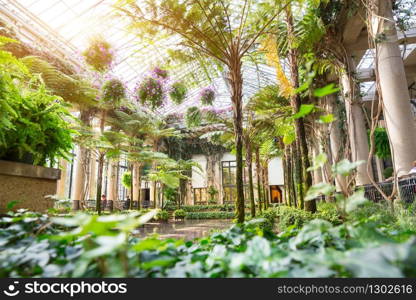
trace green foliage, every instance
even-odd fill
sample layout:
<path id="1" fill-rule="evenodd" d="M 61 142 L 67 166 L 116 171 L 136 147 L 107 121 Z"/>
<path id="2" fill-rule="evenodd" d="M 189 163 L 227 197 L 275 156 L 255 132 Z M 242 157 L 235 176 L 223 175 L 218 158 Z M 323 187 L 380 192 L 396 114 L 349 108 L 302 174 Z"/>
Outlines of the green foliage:
<path id="1" fill-rule="evenodd" d="M 201 211 L 197 212 L 187 212 L 186 219 L 232 219 L 235 217 L 235 213 L 233 212 L 219 211 Z"/>
<path id="2" fill-rule="evenodd" d="M 177 105 L 181 104 L 184 100 L 186 98 L 187 90 L 186 86 L 181 82 L 174 82 L 176 83 L 172 84 L 171 89 L 169 93 L 170 99 Z"/>
<path id="3" fill-rule="evenodd" d="M 119 107 L 121 102 L 126 96 L 126 89 L 124 85 L 120 80 L 116 79 L 112 79 L 105 82 L 102 88 L 102 99 L 103 99 L 105 103 L 109 103 L 114 107 Z"/>
<path id="4" fill-rule="evenodd" d="M 157 220 L 163 221 L 167 221 L 169 219 L 169 215 L 168 211 L 164 210 L 159 210 L 156 215 L 155 218 Z"/>
<path id="5" fill-rule="evenodd" d="M 289 226 L 276 236 L 264 227 L 264 219 L 255 219 L 221 232 L 216 232 L 202 239 L 185 242 L 173 239 L 161 240 L 154 236 L 142 239 L 130 236 L 129 232 L 154 217 L 154 211 L 139 217 L 140 213 L 102 216 L 84 214 L 63 218 L 50 219 L 45 215 L 23 211 L 19 211 L 0 218 L 0 277 L 7 277 L 205 277 L 210 278 L 229 277 L 416 277 L 416 236 L 414 231 L 390 229 L 381 225 L 386 219 L 375 222 L 370 219 L 375 210 L 367 212 L 361 221 L 353 220 L 349 224 L 335 225 L 317 218 L 307 223 L 307 217 L 298 218 L 297 224 L 304 223 L 302 227 Z M 329 213 L 333 208 L 325 204 L 320 209 Z M 289 212 L 286 207 L 282 211 Z"/>
<path id="6" fill-rule="evenodd" d="M 47 92 L 44 85 L 40 82 L 32 82 L 38 88 L 18 91 L 18 89 L 9 78 L 3 76 L 0 80 L 5 88 L 0 102 L 7 101 L 11 109 L 7 117 L 7 122 L 0 122 L 0 132 L 2 132 L 3 142 L 0 141 L 0 159 L 19 161 L 29 157 L 33 157 L 33 163 L 37 165 L 44 165 L 47 160 L 54 162 L 60 157 L 68 157 L 69 153 L 72 148 L 72 135 L 74 132 L 70 127 L 68 121 L 72 118 L 68 110 L 58 97 L 54 96 Z M 31 162 L 30 158 L 27 162 Z"/>
<path id="7" fill-rule="evenodd" d="M 183 219 L 187 216 L 187 212 L 185 210 L 181 209 L 178 209 L 174 211 L 173 214 L 174 218 L 177 219 Z"/>
<path id="8" fill-rule="evenodd" d="M 208 195 L 210 196 L 208 200 L 209 203 L 211 204 L 215 204 L 217 202 L 217 198 L 216 197 L 218 193 L 218 191 L 214 186 L 210 186 L 207 190 Z"/>
<path id="9" fill-rule="evenodd" d="M 375 155 L 376 155 L 380 158 L 387 158 L 391 157 L 391 153 L 389 140 L 387 132 L 385 128 L 379 127 L 374 130 L 374 137 Z M 367 133 L 370 134 L 370 132 Z"/>
<path id="10" fill-rule="evenodd" d="M 123 173 L 122 179 L 121 183 L 122 181 L 123 186 L 127 188 L 128 189 L 132 188 L 131 187 L 132 181 L 132 175 L 130 171 L 127 171 Z"/>
<path id="11" fill-rule="evenodd" d="M 92 67 L 95 70 L 102 73 L 108 70 L 114 58 L 114 54 L 110 44 L 101 37 L 98 37 L 91 40 L 90 44 L 86 50 L 81 54 L 84 56 L 86 63 Z"/>
<path id="12" fill-rule="evenodd" d="M 209 205 L 196 205 L 182 206 L 182 210 L 183 209 L 188 212 L 192 212 L 209 211 L 226 211 L 231 212 L 235 209 L 234 205 L 211 204 Z"/>
<path id="13" fill-rule="evenodd" d="M 37 76 L 31 75 L 25 65 L 8 52 L 0 50 L 0 159 L 22 161 L 39 165 L 44 165 L 47 160 L 54 162 L 60 157 L 67 157 L 72 147 L 72 132 L 69 122 L 72 117 L 62 99 L 48 92 L 42 80 Z M 4 44 L 4 39 L 0 39 L 0 46 Z"/>
<path id="14" fill-rule="evenodd" d="M 187 127 L 190 128 L 200 126 L 202 121 L 202 114 L 198 107 L 194 106 L 188 108 L 185 117 L 185 122 Z"/>
<path id="15" fill-rule="evenodd" d="M 384 169 L 383 174 L 384 178 L 387 178 L 385 179 L 392 177 L 394 172 L 394 171 L 393 167 L 388 167 Z"/>

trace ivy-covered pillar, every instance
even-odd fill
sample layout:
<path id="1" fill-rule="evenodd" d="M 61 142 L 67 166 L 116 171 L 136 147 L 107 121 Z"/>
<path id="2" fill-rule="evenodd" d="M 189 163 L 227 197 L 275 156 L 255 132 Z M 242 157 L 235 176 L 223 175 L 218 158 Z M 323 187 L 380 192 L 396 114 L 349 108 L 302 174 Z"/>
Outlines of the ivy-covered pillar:
<path id="1" fill-rule="evenodd" d="M 330 152 L 331 163 L 334 164 L 345 158 L 346 139 L 343 135 L 342 127 L 343 125 L 343 119 L 341 111 L 339 106 L 337 102 L 337 98 L 335 94 L 330 95 L 326 96 L 326 101 L 328 112 L 334 115 L 335 120 L 331 123 L 328 126 L 330 144 L 329 147 Z M 344 187 L 345 189 L 347 184 L 345 177 L 340 175 L 336 175 L 335 180 L 337 191 L 341 191 Z M 329 165 L 326 171 L 330 171 Z"/>
<path id="2" fill-rule="evenodd" d="M 96 199 L 97 187 L 97 162 L 96 158 L 94 154 L 92 154 L 90 158 L 90 170 L 89 177 L 90 175 L 89 184 L 89 189 L 88 198 L 91 199 Z"/>
<path id="3" fill-rule="evenodd" d="M 363 185 L 371 183 L 372 169 L 370 164 L 368 173 L 367 171 L 367 163 L 369 155 L 369 149 L 368 136 L 364 113 L 362 107 L 362 100 L 359 86 L 354 77 L 356 69 L 354 60 L 349 55 L 347 58 L 347 70 L 341 74 L 341 84 L 342 92 L 345 103 L 347 126 L 348 124 L 348 135 L 350 144 L 351 156 L 351 161 L 366 161 L 357 167 L 356 180 L 356 185 Z"/>
<path id="4" fill-rule="evenodd" d="M 118 160 L 112 160 L 109 162 L 108 175 L 108 179 L 107 183 L 108 187 L 107 189 L 108 193 L 107 198 L 107 206 L 110 211 L 113 209 L 114 204 L 118 199 L 118 169 L 119 165 Z"/>
<path id="5" fill-rule="evenodd" d="M 71 198 L 73 201 L 73 209 L 78 211 L 81 207 L 81 203 L 84 199 L 85 192 L 86 170 L 88 162 L 87 155 L 88 157 L 87 149 L 78 146 L 77 148 L 76 155 L 74 161 L 74 169 L 73 184 L 73 188 Z"/>
<path id="6" fill-rule="evenodd" d="M 412 163 L 416 160 L 416 128 L 412 113 L 409 93 L 404 65 L 398 42 L 398 37 L 392 10 L 392 1 L 382 0 L 372 0 L 372 12 L 371 17 L 373 38 L 376 44 L 376 64 L 378 68 L 377 74 L 380 85 L 381 98 L 383 105 L 383 112 L 389 134 L 390 142 L 393 154 L 393 164 L 398 176 L 407 174 L 412 167 Z"/>
<path id="7" fill-rule="evenodd" d="M 141 206 L 141 189 L 140 170 L 140 164 L 137 162 L 136 161 L 133 165 L 133 172 L 132 176 L 133 186 L 133 197 L 132 201 L 138 203 L 138 208 L 142 207 Z"/>

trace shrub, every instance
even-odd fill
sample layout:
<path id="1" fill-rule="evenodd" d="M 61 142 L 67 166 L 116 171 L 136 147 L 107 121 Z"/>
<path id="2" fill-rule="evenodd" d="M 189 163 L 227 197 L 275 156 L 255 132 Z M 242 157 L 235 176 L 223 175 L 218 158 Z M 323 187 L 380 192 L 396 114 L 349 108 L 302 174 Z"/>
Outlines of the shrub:
<path id="1" fill-rule="evenodd" d="M 234 212 L 218 212 L 212 211 L 210 212 L 188 212 L 186 216 L 186 219 L 231 219 L 235 217 L 235 216 Z"/>
<path id="2" fill-rule="evenodd" d="M 174 211 L 173 214 L 174 218 L 177 219 L 181 219 L 185 218 L 187 214 L 185 210 L 181 209 L 178 209 Z"/>
<path id="3" fill-rule="evenodd" d="M 165 210 L 159 210 L 156 215 L 155 218 L 157 220 L 163 221 L 167 221 L 169 218 L 169 213 Z"/>

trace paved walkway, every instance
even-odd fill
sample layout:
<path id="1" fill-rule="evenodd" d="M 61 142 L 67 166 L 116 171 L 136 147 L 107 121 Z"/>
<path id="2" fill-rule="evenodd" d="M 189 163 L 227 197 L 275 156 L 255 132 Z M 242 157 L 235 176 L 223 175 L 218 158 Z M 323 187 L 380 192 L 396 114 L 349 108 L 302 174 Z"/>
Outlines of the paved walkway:
<path id="1" fill-rule="evenodd" d="M 175 238 L 189 240 L 209 235 L 211 231 L 217 229 L 221 230 L 229 228 L 232 224 L 232 220 L 217 219 L 213 220 L 196 220 L 174 221 L 169 221 L 169 223 L 157 223 L 157 222 L 145 224 L 143 227 L 139 228 L 139 236 L 144 237 L 154 233 L 158 234 L 160 238 Z"/>

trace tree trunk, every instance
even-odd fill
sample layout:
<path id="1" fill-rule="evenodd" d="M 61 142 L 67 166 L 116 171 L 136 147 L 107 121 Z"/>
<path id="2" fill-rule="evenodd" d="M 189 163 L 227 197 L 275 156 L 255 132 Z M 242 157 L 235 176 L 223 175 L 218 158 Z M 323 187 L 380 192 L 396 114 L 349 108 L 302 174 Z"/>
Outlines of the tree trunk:
<path id="1" fill-rule="evenodd" d="M 299 191 L 300 189 L 301 203 L 305 205 L 305 210 L 315 212 L 316 210 L 316 201 L 314 200 L 308 201 L 304 203 L 304 195 L 303 189 L 306 191 L 312 184 L 312 177 L 310 173 L 306 171 L 310 166 L 307 143 L 306 138 L 305 127 L 303 118 L 299 118 L 295 120 L 295 126 L 296 138 L 298 145 L 299 157 L 300 155 L 302 166 L 300 180 Z M 292 84 L 295 89 L 299 87 L 298 61 L 299 54 L 297 49 L 290 44 L 289 55 L 288 55 L 291 74 L 291 78 Z M 295 37 L 292 15 L 290 9 L 287 9 L 287 26 L 289 41 Z M 294 94 L 289 101 L 295 114 L 299 111 L 301 104 L 301 99 L 298 94 Z"/>
<path id="2" fill-rule="evenodd" d="M 251 215 L 254 219 L 256 213 L 255 210 L 254 192 L 253 179 L 252 160 L 252 153 L 251 144 L 248 137 L 247 139 L 246 137 L 246 161 L 248 169 L 249 183 L 249 195 L 250 201 Z"/>
<path id="3" fill-rule="evenodd" d="M 102 184 L 103 178 L 104 158 L 104 154 L 100 153 L 98 159 L 98 167 L 97 184 L 96 203 L 96 210 L 100 216 L 101 213 L 101 204 Z"/>
<path id="4" fill-rule="evenodd" d="M 72 195 L 73 203 L 73 210 L 80 210 L 81 204 L 84 200 L 86 193 L 85 194 L 86 186 L 86 171 L 88 159 L 88 150 L 84 147 L 79 146 L 77 156 L 75 162 L 74 183 L 74 187 Z M 89 110 L 82 110 L 80 114 L 80 120 L 84 126 L 90 126 L 90 122 L 91 114 Z"/>
<path id="5" fill-rule="evenodd" d="M 260 156 L 258 147 L 257 146 L 255 151 L 256 157 L 256 165 L 257 183 L 258 202 L 260 212 L 262 211 L 262 207 L 261 202 L 262 204 L 261 184 L 261 175 L 260 177 L 261 171 Z"/>
<path id="6" fill-rule="evenodd" d="M 229 63 L 229 81 L 231 88 L 231 98 L 233 105 L 233 119 L 235 140 L 236 152 L 236 160 L 237 164 L 236 169 L 236 177 L 237 199 L 236 205 L 237 223 L 243 223 L 245 219 L 244 183 L 243 182 L 243 148 L 242 103 L 242 86 L 243 80 L 241 70 L 242 64 L 238 50 L 238 46 L 237 42 L 233 42 L 230 47 L 231 57 L 232 58 Z"/>

